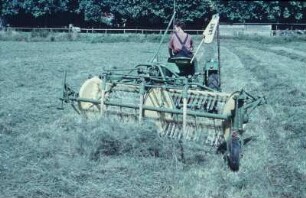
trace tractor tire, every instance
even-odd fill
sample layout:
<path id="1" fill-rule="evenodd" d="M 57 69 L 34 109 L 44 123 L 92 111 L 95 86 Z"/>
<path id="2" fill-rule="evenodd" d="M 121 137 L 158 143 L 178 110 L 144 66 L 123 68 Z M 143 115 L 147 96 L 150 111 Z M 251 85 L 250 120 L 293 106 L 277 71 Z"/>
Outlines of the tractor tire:
<path id="1" fill-rule="evenodd" d="M 207 86 L 210 88 L 217 90 L 221 89 L 220 88 L 219 75 L 217 74 L 213 74 L 209 75 L 207 82 Z"/>
<path id="2" fill-rule="evenodd" d="M 229 168 L 233 171 L 237 171 L 239 170 L 241 154 L 241 143 L 239 139 L 237 138 L 232 138 L 231 142 L 229 146 L 229 151 L 228 162 Z"/>

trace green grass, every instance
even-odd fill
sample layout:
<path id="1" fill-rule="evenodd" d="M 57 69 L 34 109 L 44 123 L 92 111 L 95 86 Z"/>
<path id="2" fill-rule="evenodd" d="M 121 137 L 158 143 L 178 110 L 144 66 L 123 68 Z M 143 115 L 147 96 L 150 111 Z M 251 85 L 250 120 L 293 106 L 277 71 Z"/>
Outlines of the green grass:
<path id="1" fill-rule="evenodd" d="M 92 33 L 84 33 L 80 34 L 71 32 L 67 33 L 63 32 L 63 33 L 52 32 L 45 30 L 34 30 L 31 32 L 19 32 L 11 30 L 5 32 L 0 30 L 0 41 L 15 41 L 38 42 L 51 42 L 74 41 L 84 41 L 94 43 L 103 43 L 126 42 L 148 42 L 146 41 L 155 42 L 159 42 L 162 36 L 161 34 L 133 34 L 129 33 L 125 34 L 114 34 Z"/>
<path id="2" fill-rule="evenodd" d="M 185 141 L 181 145 L 177 140 L 158 138 L 154 124 L 146 122 L 142 126 L 134 122 L 120 123 L 112 118 L 104 118 L 93 120 L 86 120 L 79 116 L 68 105 L 64 111 L 57 110 L 64 69 L 68 72 L 67 80 L 76 91 L 89 74 L 100 74 L 102 68 L 132 68 L 137 64 L 149 61 L 159 44 L 145 40 L 138 42 L 93 42 L 89 40 L 69 42 L 54 42 L 0 41 L 0 158 L 0 197 L 306 197 L 306 171 L 305 98 L 305 55 L 301 53 L 306 46 L 306 42 L 294 41 L 285 43 L 265 44 L 253 40 L 225 39 L 221 41 L 222 79 L 222 87 L 225 92 L 231 92 L 243 88 L 255 95 L 265 95 L 269 103 L 257 109 L 252 114 L 244 137 L 256 137 L 244 147 L 240 172 L 231 172 L 224 161 L 223 156 L 215 153 L 215 148 Z M 204 60 L 215 53 L 207 51 L 207 47 L 213 50 L 215 46 L 206 46 L 203 57 Z M 167 58 L 167 43 L 162 46 L 161 58 Z M 181 160 L 183 147 L 185 160 Z"/>
<path id="3" fill-rule="evenodd" d="M 7 136 L 2 144 L 14 146 L 14 150 L 10 151 L 5 149 L 6 156 L 2 156 L 3 164 L 1 190 L 4 197 L 20 196 L 31 197 L 59 197 L 63 196 L 90 197 L 102 196 L 107 197 L 141 197 L 149 195 L 153 197 L 161 195 L 163 190 L 176 181 L 176 166 L 182 167 L 181 162 L 172 160 L 176 154 L 176 142 L 161 139 L 156 135 L 155 130 L 149 127 L 139 127 L 129 124 L 117 126 L 114 121 L 105 119 L 94 121 L 87 121 L 73 117 L 66 117 L 29 132 L 25 132 L 14 137 Z"/>
<path id="4" fill-rule="evenodd" d="M 65 32 L 61 33 L 55 32 L 51 32 L 47 30 L 34 30 L 31 32 L 18 32 L 13 30 L 9 30 L 5 32 L 0 30 L 0 41 L 16 41 L 39 42 L 51 42 L 74 41 L 84 41 L 94 43 L 102 43 L 125 42 L 159 42 L 163 34 L 135 34 L 131 33 L 121 34 L 117 34 L 107 33 L 109 34 L 101 33 L 81 33 Z M 238 35 L 236 36 L 226 36 L 222 39 L 233 39 L 243 41 L 250 41 L 250 40 L 265 44 L 282 44 L 294 41 L 306 41 L 306 35 L 284 36 L 280 36 L 270 37 L 264 36 L 242 35 Z M 193 35 L 194 41 L 200 41 L 202 35 Z M 167 39 L 164 41 L 167 42 Z"/>

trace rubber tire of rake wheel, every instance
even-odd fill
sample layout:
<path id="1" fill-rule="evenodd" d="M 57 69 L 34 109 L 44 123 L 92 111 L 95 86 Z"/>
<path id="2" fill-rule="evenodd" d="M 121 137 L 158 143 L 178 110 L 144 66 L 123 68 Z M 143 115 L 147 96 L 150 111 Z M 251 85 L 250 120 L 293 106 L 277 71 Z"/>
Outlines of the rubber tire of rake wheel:
<path id="1" fill-rule="evenodd" d="M 238 171 L 239 169 L 241 153 L 241 143 L 239 139 L 237 138 L 233 138 L 231 141 L 229 148 L 229 152 L 228 163 L 229 166 L 232 171 Z"/>
<path id="2" fill-rule="evenodd" d="M 219 79 L 219 75 L 217 74 L 211 74 L 208 76 L 207 85 L 208 87 L 213 89 L 218 90 L 220 87 Z"/>

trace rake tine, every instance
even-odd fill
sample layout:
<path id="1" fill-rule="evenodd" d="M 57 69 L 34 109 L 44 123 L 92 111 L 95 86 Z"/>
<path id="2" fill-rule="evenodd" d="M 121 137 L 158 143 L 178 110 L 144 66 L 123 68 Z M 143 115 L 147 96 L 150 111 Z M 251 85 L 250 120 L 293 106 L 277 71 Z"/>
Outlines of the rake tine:
<path id="1" fill-rule="evenodd" d="M 195 96 L 195 99 L 193 103 L 192 102 L 192 107 L 195 109 L 197 105 L 197 103 L 199 103 L 200 98 L 199 94 Z"/>
<path id="2" fill-rule="evenodd" d="M 168 122 L 167 127 L 168 125 L 168 129 L 166 135 L 167 137 L 171 137 L 171 135 L 173 128 L 173 123 L 172 122 Z"/>
<path id="3" fill-rule="evenodd" d="M 209 106 L 210 106 L 212 100 L 212 96 L 208 96 L 208 100 L 206 106 L 206 110 L 209 110 Z"/>
<path id="4" fill-rule="evenodd" d="M 179 105 L 180 100 L 180 96 L 177 94 L 175 94 L 175 97 L 174 102 L 176 106 Z"/>
<path id="5" fill-rule="evenodd" d="M 198 102 L 197 107 L 199 108 L 203 107 L 202 106 L 205 102 L 205 96 L 201 95 Z"/>
<path id="6" fill-rule="evenodd" d="M 166 122 L 167 121 L 162 121 L 164 131 L 163 129 L 163 136 L 168 136 L 170 129 L 170 123 Z"/>
<path id="7" fill-rule="evenodd" d="M 191 131 L 192 127 L 189 123 L 189 125 L 187 125 L 187 139 L 190 140 L 191 140 Z"/>
<path id="8" fill-rule="evenodd" d="M 190 95 L 190 98 L 187 105 L 187 107 L 189 103 L 190 108 L 193 108 L 193 104 L 195 100 L 196 102 L 196 96 L 194 96 Z"/>
<path id="9" fill-rule="evenodd" d="M 177 130 L 176 123 L 174 122 L 172 122 L 172 127 L 170 133 L 170 134 L 172 138 L 176 138 L 175 137 L 177 134 Z"/>
<path id="10" fill-rule="evenodd" d="M 217 94 L 214 98 L 213 102 L 211 103 L 210 110 L 212 110 L 215 106 L 216 102 L 218 98 L 218 96 Z"/>

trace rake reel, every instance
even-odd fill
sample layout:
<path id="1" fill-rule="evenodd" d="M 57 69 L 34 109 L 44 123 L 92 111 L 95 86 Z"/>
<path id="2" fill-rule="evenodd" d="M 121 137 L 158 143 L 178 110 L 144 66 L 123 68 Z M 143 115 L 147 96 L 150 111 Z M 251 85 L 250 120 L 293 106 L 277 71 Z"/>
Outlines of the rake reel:
<path id="1" fill-rule="evenodd" d="M 240 136 L 244 130 L 244 124 L 248 122 L 249 115 L 254 108 L 265 103 L 265 99 L 261 97 L 255 98 L 243 90 L 228 94 L 210 88 L 202 84 L 207 73 L 197 73 L 191 77 L 179 76 L 168 69 L 164 65 L 154 64 L 148 65 L 138 65 L 126 75 L 119 74 L 120 71 L 106 71 L 98 76 L 91 77 L 85 81 L 77 94 L 65 81 L 61 101 L 70 103 L 78 113 L 88 117 L 100 115 L 106 116 L 115 115 L 123 120 L 143 122 L 142 121 L 147 119 L 154 120 L 158 129 L 159 135 L 172 138 L 190 140 L 208 144 L 215 147 L 219 146 L 225 141 L 230 148 L 233 139 L 237 142 L 241 142 Z"/>

